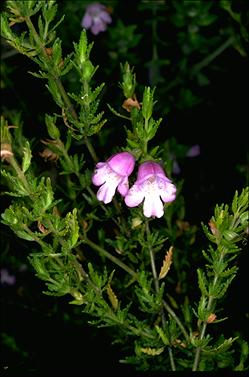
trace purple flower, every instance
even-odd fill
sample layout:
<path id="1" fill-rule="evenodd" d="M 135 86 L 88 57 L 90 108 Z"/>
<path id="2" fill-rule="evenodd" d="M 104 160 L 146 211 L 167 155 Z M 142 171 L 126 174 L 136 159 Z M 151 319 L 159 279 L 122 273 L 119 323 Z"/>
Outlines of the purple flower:
<path id="1" fill-rule="evenodd" d="M 173 160 L 172 172 L 177 175 L 178 174 L 180 174 L 181 170 L 181 169 L 176 159 L 174 157 Z"/>
<path id="2" fill-rule="evenodd" d="M 16 282 L 16 278 L 15 276 L 10 274 L 8 270 L 9 269 L 3 268 L 1 268 L 0 271 L 0 277 L 1 285 L 5 284 L 8 285 L 14 285 Z"/>
<path id="3" fill-rule="evenodd" d="M 189 157 L 195 157 L 200 155 L 200 146 L 197 144 L 194 145 L 187 151 L 186 156 Z"/>
<path id="4" fill-rule="evenodd" d="M 125 196 L 129 189 L 128 177 L 132 172 L 134 168 L 135 163 L 135 159 L 133 155 L 128 152 L 120 152 L 112 156 L 105 162 L 100 162 L 96 165 L 96 169 L 92 178 L 93 184 L 97 186 L 101 186 L 97 193 L 97 197 L 99 201 L 103 201 L 105 204 L 110 203 L 114 195 L 117 187 L 119 193 L 123 196 Z"/>
<path id="5" fill-rule="evenodd" d="M 196 145 L 191 146 L 188 150 L 180 155 L 181 158 L 186 157 L 192 158 L 200 155 L 200 147 L 198 144 L 194 144 Z M 170 153 L 169 157 L 173 162 L 172 168 L 172 172 L 177 175 L 181 173 L 181 169 L 176 157 L 177 156 L 173 153 Z"/>
<path id="6" fill-rule="evenodd" d="M 144 200 L 143 208 L 143 212 L 145 217 L 162 217 L 164 213 L 163 202 L 170 202 L 174 200 L 176 196 L 176 188 L 166 176 L 162 168 L 158 163 L 152 161 L 148 161 L 141 164 L 138 170 L 138 174 L 137 179 L 133 186 L 130 189 L 125 197 L 125 202 L 128 207 L 133 207 L 137 206 Z"/>
<path id="7" fill-rule="evenodd" d="M 107 28 L 107 24 L 111 23 L 112 21 L 111 17 L 107 11 L 105 6 L 99 3 L 92 3 L 86 7 L 86 11 L 81 23 L 82 27 L 86 29 L 90 28 L 92 33 L 95 35 L 99 34 L 101 32 L 105 31 Z"/>

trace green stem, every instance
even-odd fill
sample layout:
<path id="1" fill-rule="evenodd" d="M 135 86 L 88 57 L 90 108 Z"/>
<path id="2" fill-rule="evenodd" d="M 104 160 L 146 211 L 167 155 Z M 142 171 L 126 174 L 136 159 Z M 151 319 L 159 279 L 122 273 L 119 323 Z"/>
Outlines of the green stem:
<path id="1" fill-rule="evenodd" d="M 47 63 L 48 61 L 48 57 L 45 46 L 43 44 L 32 22 L 30 18 L 31 17 L 26 17 L 25 20 L 26 23 L 37 45 L 42 53 L 42 54 L 45 59 Z"/>
<path id="2" fill-rule="evenodd" d="M 154 253 L 149 241 L 150 237 L 150 234 L 149 223 L 147 220 L 146 225 L 146 229 L 148 245 L 150 255 L 151 263 L 151 267 L 154 280 L 155 287 L 156 293 L 159 293 L 160 288 L 159 287 L 159 281 L 157 273 L 155 264 Z M 168 348 L 168 350 L 171 367 L 172 371 L 176 371 L 176 368 L 173 355 L 172 349 L 169 345 Z M 165 320 L 163 309 L 161 314 L 162 316 L 162 321 L 164 327 L 166 325 Z"/>
<path id="3" fill-rule="evenodd" d="M 9 50 L 4 53 L 2 53 L 1 57 L 2 61 L 11 57 L 19 53 L 19 51 L 14 49 L 14 48 L 10 50 Z"/>
<path id="4" fill-rule="evenodd" d="M 93 147 L 91 142 L 90 141 L 86 136 L 84 139 L 84 141 L 86 146 L 94 162 L 96 163 L 100 160 L 99 159 Z"/>
<path id="5" fill-rule="evenodd" d="M 151 22 L 152 30 L 152 42 L 153 40 L 152 46 L 153 44 L 152 51 L 152 58 L 150 70 L 150 81 L 153 88 L 157 83 L 157 79 L 160 75 L 160 72 L 158 64 L 158 52 L 157 43 L 158 39 L 157 32 L 157 12 L 158 6 L 156 2 L 153 2 L 152 11 L 152 24 Z"/>
<path id="6" fill-rule="evenodd" d="M 148 148 L 148 139 L 147 141 L 148 128 L 149 120 L 147 119 L 145 119 L 144 127 L 145 133 L 145 137 L 143 139 L 143 151 L 144 157 L 146 157 Z"/>
<path id="7" fill-rule="evenodd" d="M 180 320 L 173 310 L 165 300 L 164 299 L 163 304 L 166 310 L 175 321 L 178 325 L 182 332 L 187 342 L 189 342 L 189 336 L 181 321 Z"/>
<path id="8" fill-rule="evenodd" d="M 202 348 L 201 347 L 197 347 L 196 349 L 194 362 L 193 365 L 192 371 L 197 371 L 199 366 L 200 357 Z M 204 321 L 201 327 L 199 340 L 200 339 L 201 341 L 204 337 L 206 332 L 207 325 L 207 323 L 206 321 Z M 207 311 L 210 311 L 213 305 L 214 299 L 214 297 L 210 295 L 208 301 L 207 307 Z M 216 273 L 215 273 L 212 284 L 214 289 L 218 281 L 219 277 L 220 276 Z M 221 253 L 220 256 L 219 262 L 217 263 L 222 263 L 223 257 L 224 259 L 224 254 Z"/>
<path id="9" fill-rule="evenodd" d="M 203 68 L 209 64 L 224 51 L 234 42 L 234 38 L 235 37 L 231 36 L 215 50 L 210 54 L 198 63 L 194 65 L 191 71 L 191 75 L 189 76 L 193 76 L 195 75 Z M 179 76 L 177 77 L 168 84 L 165 89 L 164 92 L 165 93 L 169 92 L 172 89 L 182 83 L 183 79 Z"/>
<path id="10" fill-rule="evenodd" d="M 41 40 L 30 18 L 31 17 L 26 17 L 26 22 L 29 29 L 32 34 L 37 45 L 41 51 L 43 56 L 45 60 L 44 63 L 46 63 L 46 69 L 50 75 L 52 79 L 53 80 L 54 80 L 59 91 L 62 97 L 65 104 L 66 109 L 68 110 L 73 118 L 73 119 L 77 120 L 78 118 L 73 106 L 68 96 L 60 79 L 57 75 L 50 63 L 49 59 L 50 59 L 47 54 L 46 49 Z M 87 137 L 85 137 L 84 142 L 94 162 L 98 162 L 98 157 L 90 141 Z"/>
<path id="11" fill-rule="evenodd" d="M 33 233 L 25 223 L 22 227 L 33 239 L 33 241 L 37 242 L 41 247 L 42 248 L 44 248 L 45 243 L 38 237 L 34 234 L 34 231 Z"/>
<path id="12" fill-rule="evenodd" d="M 170 82 L 166 87 L 164 91 L 164 93 L 166 93 L 170 91 L 172 89 L 177 86 L 181 83 L 182 83 L 182 79 L 183 80 L 180 76 L 181 75 L 177 76 L 177 78 L 171 81 Z"/>
<path id="13" fill-rule="evenodd" d="M 69 112 L 74 119 L 77 120 L 78 118 L 73 106 L 68 96 L 60 79 L 55 75 L 55 71 L 54 73 L 52 69 L 51 76 L 52 74 L 52 79 L 54 79 L 57 87 L 61 95 L 66 106 L 67 111 L 69 111 Z"/>
<path id="14" fill-rule="evenodd" d="M 146 224 L 146 228 L 147 238 L 149 253 L 150 253 L 151 267 L 154 281 L 155 289 L 158 294 L 159 291 L 159 282 L 156 270 L 155 262 L 154 257 L 154 253 L 149 241 L 150 235 L 149 223 L 147 220 Z"/>
<path id="15" fill-rule="evenodd" d="M 146 338 L 155 340 L 155 337 L 152 335 L 141 329 L 137 329 L 136 327 L 132 326 L 124 321 L 120 320 L 115 314 L 114 316 L 112 311 L 105 313 L 105 317 L 112 320 L 114 322 L 115 322 L 121 326 L 125 327 L 125 328 L 131 332 L 136 336 L 141 336 Z"/>
<path id="16" fill-rule="evenodd" d="M 79 262 L 75 260 L 74 259 L 73 264 L 79 276 L 84 279 L 91 289 L 95 289 L 94 290 L 97 294 L 101 295 L 101 289 L 94 283 L 92 281 L 86 271 L 85 271 L 80 263 L 77 263 Z"/>
<path id="17" fill-rule="evenodd" d="M 29 185 L 25 176 L 23 172 L 13 156 L 12 156 L 8 158 L 8 160 L 11 165 L 15 171 L 18 177 L 22 183 L 24 188 L 27 192 L 29 194 L 31 194 L 30 185 Z"/>
<path id="18" fill-rule="evenodd" d="M 172 348 L 170 347 L 168 347 L 168 350 L 170 362 L 172 371 L 176 371 L 176 368 L 173 355 Z"/>
<path id="19" fill-rule="evenodd" d="M 200 62 L 194 65 L 194 66 L 191 73 L 194 75 L 199 72 L 203 68 L 212 62 L 218 56 L 231 45 L 234 41 L 234 37 L 232 36 L 230 36 L 226 41 L 210 54 L 206 57 Z"/>
<path id="20" fill-rule="evenodd" d="M 124 270 L 129 273 L 129 274 L 135 278 L 136 278 L 137 275 L 135 271 L 131 269 L 131 268 L 114 256 L 98 245 L 96 244 L 88 238 L 84 236 L 85 237 L 81 237 L 84 243 L 88 245 L 93 249 L 99 252 L 99 253 L 107 258 Z"/>
<path id="21" fill-rule="evenodd" d="M 89 95 L 90 90 L 88 81 L 84 80 L 83 81 L 83 85 L 85 96 L 88 98 L 85 101 L 84 105 L 86 113 L 89 113 L 89 107 L 90 109 L 89 103 L 89 99 L 88 101 Z M 87 147 L 90 154 L 91 155 L 94 162 L 97 163 L 99 160 L 98 156 L 97 156 L 95 151 L 91 143 L 87 137 L 86 135 L 84 138 L 84 141 Z"/>

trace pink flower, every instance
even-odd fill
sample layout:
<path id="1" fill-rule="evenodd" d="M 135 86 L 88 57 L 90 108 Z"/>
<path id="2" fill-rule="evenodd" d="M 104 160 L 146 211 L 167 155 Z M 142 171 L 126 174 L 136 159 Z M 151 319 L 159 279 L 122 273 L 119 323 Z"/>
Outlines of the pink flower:
<path id="1" fill-rule="evenodd" d="M 81 24 L 85 29 L 89 29 L 90 28 L 92 33 L 95 35 L 99 34 L 101 32 L 105 31 L 107 28 L 107 24 L 111 23 L 112 21 L 111 17 L 107 11 L 105 6 L 99 3 L 92 3 L 86 7 L 86 12 L 82 20 Z"/>
<path id="2" fill-rule="evenodd" d="M 143 208 L 143 212 L 145 217 L 155 217 L 159 218 L 163 216 L 164 213 L 163 202 L 170 202 L 174 200 L 176 196 L 176 188 L 166 176 L 162 168 L 158 163 L 152 161 L 148 161 L 141 164 L 138 171 L 138 176 L 136 181 L 130 189 L 125 197 L 125 202 L 128 207 L 133 207 L 137 206 L 144 200 Z"/>
<path id="3" fill-rule="evenodd" d="M 114 195 L 117 187 L 119 193 L 123 196 L 125 196 L 129 189 L 128 177 L 132 172 L 134 168 L 135 163 L 135 159 L 133 155 L 128 152 L 120 152 L 112 156 L 105 162 L 100 162 L 96 165 L 96 169 L 92 178 L 93 184 L 97 186 L 101 186 L 97 193 L 97 197 L 99 201 L 103 201 L 105 204 L 110 203 Z"/>

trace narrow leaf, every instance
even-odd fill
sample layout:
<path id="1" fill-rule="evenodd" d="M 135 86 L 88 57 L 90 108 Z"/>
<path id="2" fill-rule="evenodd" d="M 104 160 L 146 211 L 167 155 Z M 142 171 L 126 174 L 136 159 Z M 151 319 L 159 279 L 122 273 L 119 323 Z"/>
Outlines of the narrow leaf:
<path id="1" fill-rule="evenodd" d="M 164 259 L 159 276 L 159 280 L 160 279 L 164 278 L 167 274 L 169 270 L 172 263 L 173 250 L 173 246 L 171 246 L 167 252 Z"/>
<path id="2" fill-rule="evenodd" d="M 149 355 L 154 356 L 159 355 L 164 351 L 164 347 L 158 348 L 153 348 L 147 347 L 145 348 L 141 348 L 141 351 L 146 354 Z"/>
<path id="3" fill-rule="evenodd" d="M 117 310 L 118 306 L 118 301 L 117 297 L 113 291 L 109 283 L 107 287 L 107 292 L 108 296 L 113 308 L 115 309 L 113 310 Z"/>

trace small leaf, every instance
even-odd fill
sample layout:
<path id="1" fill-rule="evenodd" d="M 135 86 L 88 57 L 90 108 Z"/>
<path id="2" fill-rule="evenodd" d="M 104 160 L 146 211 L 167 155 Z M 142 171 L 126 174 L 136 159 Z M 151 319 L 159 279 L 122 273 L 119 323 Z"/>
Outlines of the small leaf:
<path id="1" fill-rule="evenodd" d="M 109 283 L 107 287 L 107 292 L 108 296 L 113 308 L 115 309 L 113 310 L 117 310 L 118 306 L 118 301 L 117 297 L 113 291 Z"/>
<path id="2" fill-rule="evenodd" d="M 17 230 L 15 231 L 14 229 L 14 231 L 17 235 L 19 237 L 28 241 L 34 241 L 34 237 L 23 230 Z"/>
<path id="3" fill-rule="evenodd" d="M 224 352 L 231 347 L 232 343 L 238 339 L 238 337 L 232 338 L 231 336 L 229 339 L 225 339 L 224 342 L 216 347 L 203 347 L 201 351 L 207 354 L 216 354 Z"/>
<path id="4" fill-rule="evenodd" d="M 159 280 L 160 279 L 164 278 L 167 274 L 169 270 L 172 263 L 173 250 L 173 246 L 171 246 L 167 252 L 165 256 L 165 258 L 163 262 L 159 276 Z"/>
<path id="5" fill-rule="evenodd" d="M 25 173 L 28 169 L 30 165 L 32 156 L 29 143 L 30 142 L 26 141 L 26 144 L 24 148 L 23 149 L 23 154 L 22 167 L 22 171 Z"/>
<path id="6" fill-rule="evenodd" d="M 148 355 L 153 356 L 159 355 L 164 351 L 164 347 L 158 348 L 153 348 L 147 347 L 145 348 L 141 348 L 140 350 L 144 353 Z"/>
<path id="7" fill-rule="evenodd" d="M 207 285 L 208 285 L 205 275 L 201 269 L 199 269 L 197 270 L 198 278 L 198 284 L 201 291 L 204 296 L 208 296 Z"/>
<path id="8" fill-rule="evenodd" d="M 155 327 L 155 328 L 160 337 L 164 344 L 165 345 L 169 345 L 169 343 L 170 343 L 168 338 L 166 334 L 163 330 L 164 329 L 160 328 L 157 324 Z"/>
<path id="9" fill-rule="evenodd" d="M 79 227 L 77 219 L 77 210 L 78 209 L 74 208 L 72 214 L 70 212 L 70 216 L 68 218 L 68 223 L 70 227 L 70 247 L 73 248 L 76 244 L 78 240 L 79 236 Z"/>

